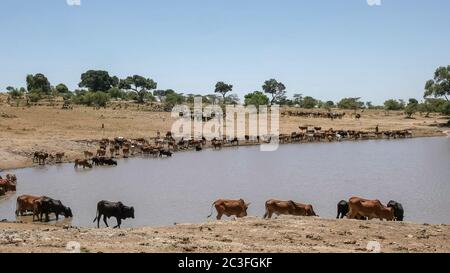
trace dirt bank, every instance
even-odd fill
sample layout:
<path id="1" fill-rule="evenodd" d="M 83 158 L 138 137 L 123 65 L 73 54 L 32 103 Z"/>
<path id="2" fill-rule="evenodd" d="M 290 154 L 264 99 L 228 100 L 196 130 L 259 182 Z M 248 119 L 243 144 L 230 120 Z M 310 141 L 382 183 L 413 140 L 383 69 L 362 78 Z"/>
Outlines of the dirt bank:
<path id="1" fill-rule="evenodd" d="M 77 158 L 83 158 L 83 150 L 95 151 L 98 147 L 88 142 L 93 139 L 112 138 L 119 136 L 128 138 L 155 137 L 158 131 L 162 133 L 170 131 L 173 120 L 168 112 L 149 112 L 135 107 L 109 108 L 96 110 L 91 107 L 77 106 L 70 110 L 62 110 L 61 105 L 49 106 L 15 107 L 0 103 L 0 165 L 0 169 L 9 169 L 33 166 L 32 155 L 35 151 L 45 151 L 49 153 L 65 152 L 65 161 L 70 162 Z M 405 119 L 404 113 L 392 111 L 388 114 L 379 110 L 366 110 L 361 113 L 362 117 L 359 121 L 351 117 L 351 111 L 347 111 L 343 119 L 310 118 L 304 117 L 282 116 L 280 122 L 280 132 L 287 134 L 299 130 L 299 126 L 317 126 L 325 128 L 373 131 L 378 124 L 380 130 L 412 130 L 414 137 L 443 135 L 444 128 L 439 128 L 435 125 L 448 121 L 444 117 L 435 115 L 428 118 L 417 115 L 415 119 Z"/>
<path id="2" fill-rule="evenodd" d="M 380 243 L 382 252 L 450 252 L 450 225 L 433 225 L 392 222 L 345 220 L 329 220 L 325 219 L 300 217 L 286 217 L 270 220 L 248 218 L 235 221 L 208 222 L 203 224 L 187 224 L 156 228 L 148 227 L 118 230 L 51 226 L 38 224 L 0 223 L 0 252 L 65 252 L 67 243 L 74 240 L 81 245 L 81 252 L 272 252 L 367 252 L 367 245 L 369 241 L 376 241 Z"/>

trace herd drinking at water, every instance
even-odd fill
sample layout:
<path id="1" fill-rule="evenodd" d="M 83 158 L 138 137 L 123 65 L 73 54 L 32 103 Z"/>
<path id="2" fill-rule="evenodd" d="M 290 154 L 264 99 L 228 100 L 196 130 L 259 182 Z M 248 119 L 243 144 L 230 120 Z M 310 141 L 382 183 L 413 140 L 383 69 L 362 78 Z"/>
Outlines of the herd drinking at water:
<path id="1" fill-rule="evenodd" d="M 89 151 L 84 151 L 84 159 L 76 159 L 74 167 L 91 168 L 95 166 L 117 166 L 117 161 L 112 159 L 122 151 L 124 158 L 140 153 L 144 155 L 152 155 L 156 157 L 171 157 L 173 151 L 194 149 L 200 152 L 206 144 L 206 139 L 198 140 L 175 140 L 169 131 L 163 139 L 159 133 L 152 144 L 144 138 L 136 139 L 126 139 L 122 137 L 117 137 L 112 140 L 104 139 L 98 142 L 100 146 L 95 155 Z M 319 141 L 325 140 L 332 141 L 351 140 L 375 138 L 402 138 L 411 137 L 411 133 L 406 130 L 388 131 L 380 132 L 377 127 L 374 132 L 369 132 L 346 130 L 336 130 L 331 129 L 324 131 L 319 127 L 299 126 L 301 132 L 294 132 L 290 135 L 284 134 L 279 135 L 279 143 L 289 143 Z M 379 200 L 370 200 L 352 196 L 348 201 L 340 201 L 337 206 L 337 219 L 345 216 L 350 219 L 369 220 L 375 218 L 391 221 L 403 221 L 404 215 L 402 204 L 391 200 L 385 207 Z M 16 215 L 24 215 L 31 212 L 34 220 L 42 221 L 45 214 L 45 221 L 49 221 L 49 214 L 54 214 L 57 220 L 60 215 L 68 218 L 73 217 L 71 209 L 63 205 L 61 201 L 44 196 L 21 195 L 17 199 Z M 265 210 L 264 219 L 270 219 L 273 215 L 318 216 L 315 212 L 312 205 L 295 202 L 291 200 L 285 201 L 270 199 L 265 204 Z M 94 220 L 100 227 L 100 218 L 108 227 L 107 218 L 114 217 L 118 220 L 116 227 L 120 227 L 122 220 L 129 218 L 134 218 L 134 207 L 125 206 L 122 202 L 112 202 L 103 200 L 97 203 L 97 214 Z M 220 199 L 213 203 L 211 209 L 216 208 L 218 221 L 224 216 L 233 216 L 239 218 L 247 216 L 247 209 L 250 203 L 246 203 L 243 199 L 235 200 Z M 14 174 L 7 174 L 5 179 L 0 178 L 0 197 L 10 191 L 16 191 L 17 179 Z M 223 145 L 240 146 L 237 138 L 229 139 L 225 137 L 220 140 L 216 138 L 211 141 L 211 147 L 215 149 L 221 149 Z M 33 161 L 44 164 L 46 159 L 55 157 L 42 151 L 34 153 Z M 253 138 L 245 135 L 245 144 L 255 144 L 263 142 L 270 142 L 270 136 Z M 65 153 L 56 153 L 57 162 L 62 162 Z M 110 158 L 106 157 L 108 146 L 110 153 Z M 208 217 L 212 216 L 212 212 Z"/>

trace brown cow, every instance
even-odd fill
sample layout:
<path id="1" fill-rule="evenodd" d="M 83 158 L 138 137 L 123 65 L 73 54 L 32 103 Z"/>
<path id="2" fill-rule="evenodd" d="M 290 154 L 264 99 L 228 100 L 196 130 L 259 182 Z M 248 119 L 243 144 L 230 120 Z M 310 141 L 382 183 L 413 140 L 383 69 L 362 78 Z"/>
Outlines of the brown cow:
<path id="1" fill-rule="evenodd" d="M 3 188 L 3 189 L 5 193 L 8 191 L 16 191 L 16 185 L 17 179 L 15 175 L 11 174 L 7 174 L 6 177 L 6 179 L 2 179 L 0 176 L 0 187 Z"/>
<path id="2" fill-rule="evenodd" d="M 15 212 L 16 216 L 19 216 L 19 213 L 22 217 L 25 213 L 29 212 L 33 212 L 34 210 L 34 203 L 38 200 L 39 200 L 44 197 L 42 196 L 22 195 L 18 197 L 17 196 L 16 210 Z"/>
<path id="3" fill-rule="evenodd" d="M 266 206 L 266 212 L 263 217 L 265 220 L 266 218 L 271 219 L 273 213 L 277 215 L 285 215 L 308 216 L 317 216 L 314 211 L 312 205 L 307 205 L 295 202 L 291 200 L 285 201 L 275 200 L 271 199 L 271 200 L 266 201 L 265 208 Z"/>
<path id="4" fill-rule="evenodd" d="M 105 156 L 106 156 L 106 150 L 102 149 L 98 149 L 97 152 L 96 156 L 100 157 Z"/>
<path id="5" fill-rule="evenodd" d="M 84 155 L 85 159 L 91 159 L 94 155 L 92 152 L 88 151 L 84 151 Z"/>
<path id="6" fill-rule="evenodd" d="M 265 205 L 266 211 L 263 217 L 263 219 L 267 219 L 265 218 L 271 219 L 273 213 L 274 213 L 278 216 L 283 214 L 284 215 L 294 215 L 295 205 L 293 201 L 283 201 L 271 199 L 271 200 L 266 201 Z"/>
<path id="7" fill-rule="evenodd" d="M 294 215 L 299 216 L 320 216 L 315 213 L 311 204 L 306 204 L 298 203 L 294 202 L 295 206 Z"/>
<path id="8" fill-rule="evenodd" d="M 75 161 L 74 168 L 78 168 L 76 167 L 81 166 L 84 168 L 82 169 L 87 168 L 92 168 L 92 164 L 89 163 L 88 160 L 84 160 L 76 159 Z"/>
<path id="9" fill-rule="evenodd" d="M 385 219 L 389 221 L 394 219 L 394 208 L 385 207 L 379 200 L 370 200 L 357 197 L 353 197 L 349 199 L 349 212 L 346 216 L 350 219 L 355 219 L 359 216 L 366 217 L 370 220 L 374 218 L 378 218 L 381 220 Z"/>
<path id="10" fill-rule="evenodd" d="M 247 210 L 250 203 L 244 203 L 246 202 L 242 199 L 238 200 L 233 200 L 219 199 L 212 204 L 211 209 L 211 214 L 207 217 L 209 218 L 211 217 L 213 213 L 212 208 L 215 207 L 217 212 L 217 216 L 216 219 L 220 221 L 222 216 L 225 215 L 229 217 L 233 215 L 237 217 L 237 218 L 241 218 L 247 216 Z"/>
<path id="11" fill-rule="evenodd" d="M 62 162 L 65 155 L 65 153 L 63 152 L 59 152 L 61 153 L 56 153 L 55 155 L 56 159 L 56 163 L 60 163 Z"/>

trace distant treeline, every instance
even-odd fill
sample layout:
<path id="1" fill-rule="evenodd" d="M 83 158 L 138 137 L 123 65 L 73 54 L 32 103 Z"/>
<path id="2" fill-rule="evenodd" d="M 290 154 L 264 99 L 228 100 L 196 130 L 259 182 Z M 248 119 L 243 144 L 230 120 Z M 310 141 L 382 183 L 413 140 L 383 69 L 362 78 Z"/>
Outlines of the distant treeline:
<path id="1" fill-rule="evenodd" d="M 169 110 L 175 105 L 185 103 L 193 103 L 195 97 L 201 96 L 203 102 L 209 104 L 240 104 L 240 98 L 235 94 L 231 94 L 233 85 L 218 81 L 214 88 L 214 93 L 206 95 L 188 94 L 179 93 L 171 89 L 163 90 L 157 89 L 157 82 L 152 79 L 137 75 L 130 76 L 123 79 L 110 75 L 107 71 L 99 70 L 89 70 L 82 74 L 78 89 L 71 91 L 65 84 L 61 83 L 55 86 L 51 84 L 46 76 L 40 73 L 26 76 L 26 88 L 7 87 L 8 100 L 26 100 L 26 104 L 38 102 L 43 99 L 53 99 L 57 97 L 62 97 L 66 104 L 80 104 L 92 106 L 103 107 L 111 100 L 120 100 L 133 101 L 137 103 L 159 102 L 164 105 L 164 109 Z M 409 118 L 417 112 L 429 114 L 433 112 L 450 115 L 450 103 L 448 99 L 450 95 L 450 66 L 437 68 L 434 77 L 425 84 L 424 100 L 420 102 L 412 97 L 408 101 L 392 99 L 386 100 L 383 105 L 374 105 L 370 102 L 363 102 L 360 97 L 350 98 L 344 98 L 337 102 L 330 101 L 322 101 L 309 96 L 295 93 L 291 99 L 286 94 L 286 86 L 274 79 L 265 81 L 261 90 L 248 93 L 244 97 L 243 105 L 270 105 L 274 104 L 311 109 L 317 108 L 328 109 L 335 108 L 356 110 L 361 109 L 383 109 L 387 111 L 394 110 L 403 110 Z"/>

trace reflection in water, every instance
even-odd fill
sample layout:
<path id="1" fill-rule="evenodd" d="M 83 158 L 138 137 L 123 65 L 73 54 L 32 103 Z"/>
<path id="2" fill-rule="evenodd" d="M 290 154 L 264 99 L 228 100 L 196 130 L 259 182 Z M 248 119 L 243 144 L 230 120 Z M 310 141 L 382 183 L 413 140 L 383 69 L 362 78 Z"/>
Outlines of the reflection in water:
<path id="1" fill-rule="evenodd" d="M 118 167 L 101 167 L 90 170 L 74 170 L 72 164 L 17 170 L 19 192 L 0 202 L 0 219 L 15 220 L 15 198 L 22 194 L 45 195 L 59 199 L 74 212 L 73 225 L 93 227 L 97 201 L 102 200 L 119 201 L 135 207 L 135 219 L 127 219 L 122 227 L 150 225 L 170 225 L 174 223 L 205 221 L 212 202 L 219 198 L 244 199 L 251 204 L 248 211 L 249 215 L 262 216 L 264 212 L 264 201 L 273 198 L 296 201 L 313 204 L 316 212 L 322 217 L 335 218 L 337 201 L 354 196 L 379 199 L 385 204 L 391 199 L 401 202 L 405 209 L 405 220 L 413 222 L 450 223 L 450 198 L 450 138 L 421 138 L 405 140 L 383 140 L 335 143 L 282 145 L 277 152 L 260 152 L 259 147 L 245 147 L 225 149 L 218 151 L 207 150 L 197 153 L 192 152 L 178 153 L 171 159 L 149 159 L 141 158 L 120 160 Z M 30 216 L 18 219 L 30 221 Z"/>

